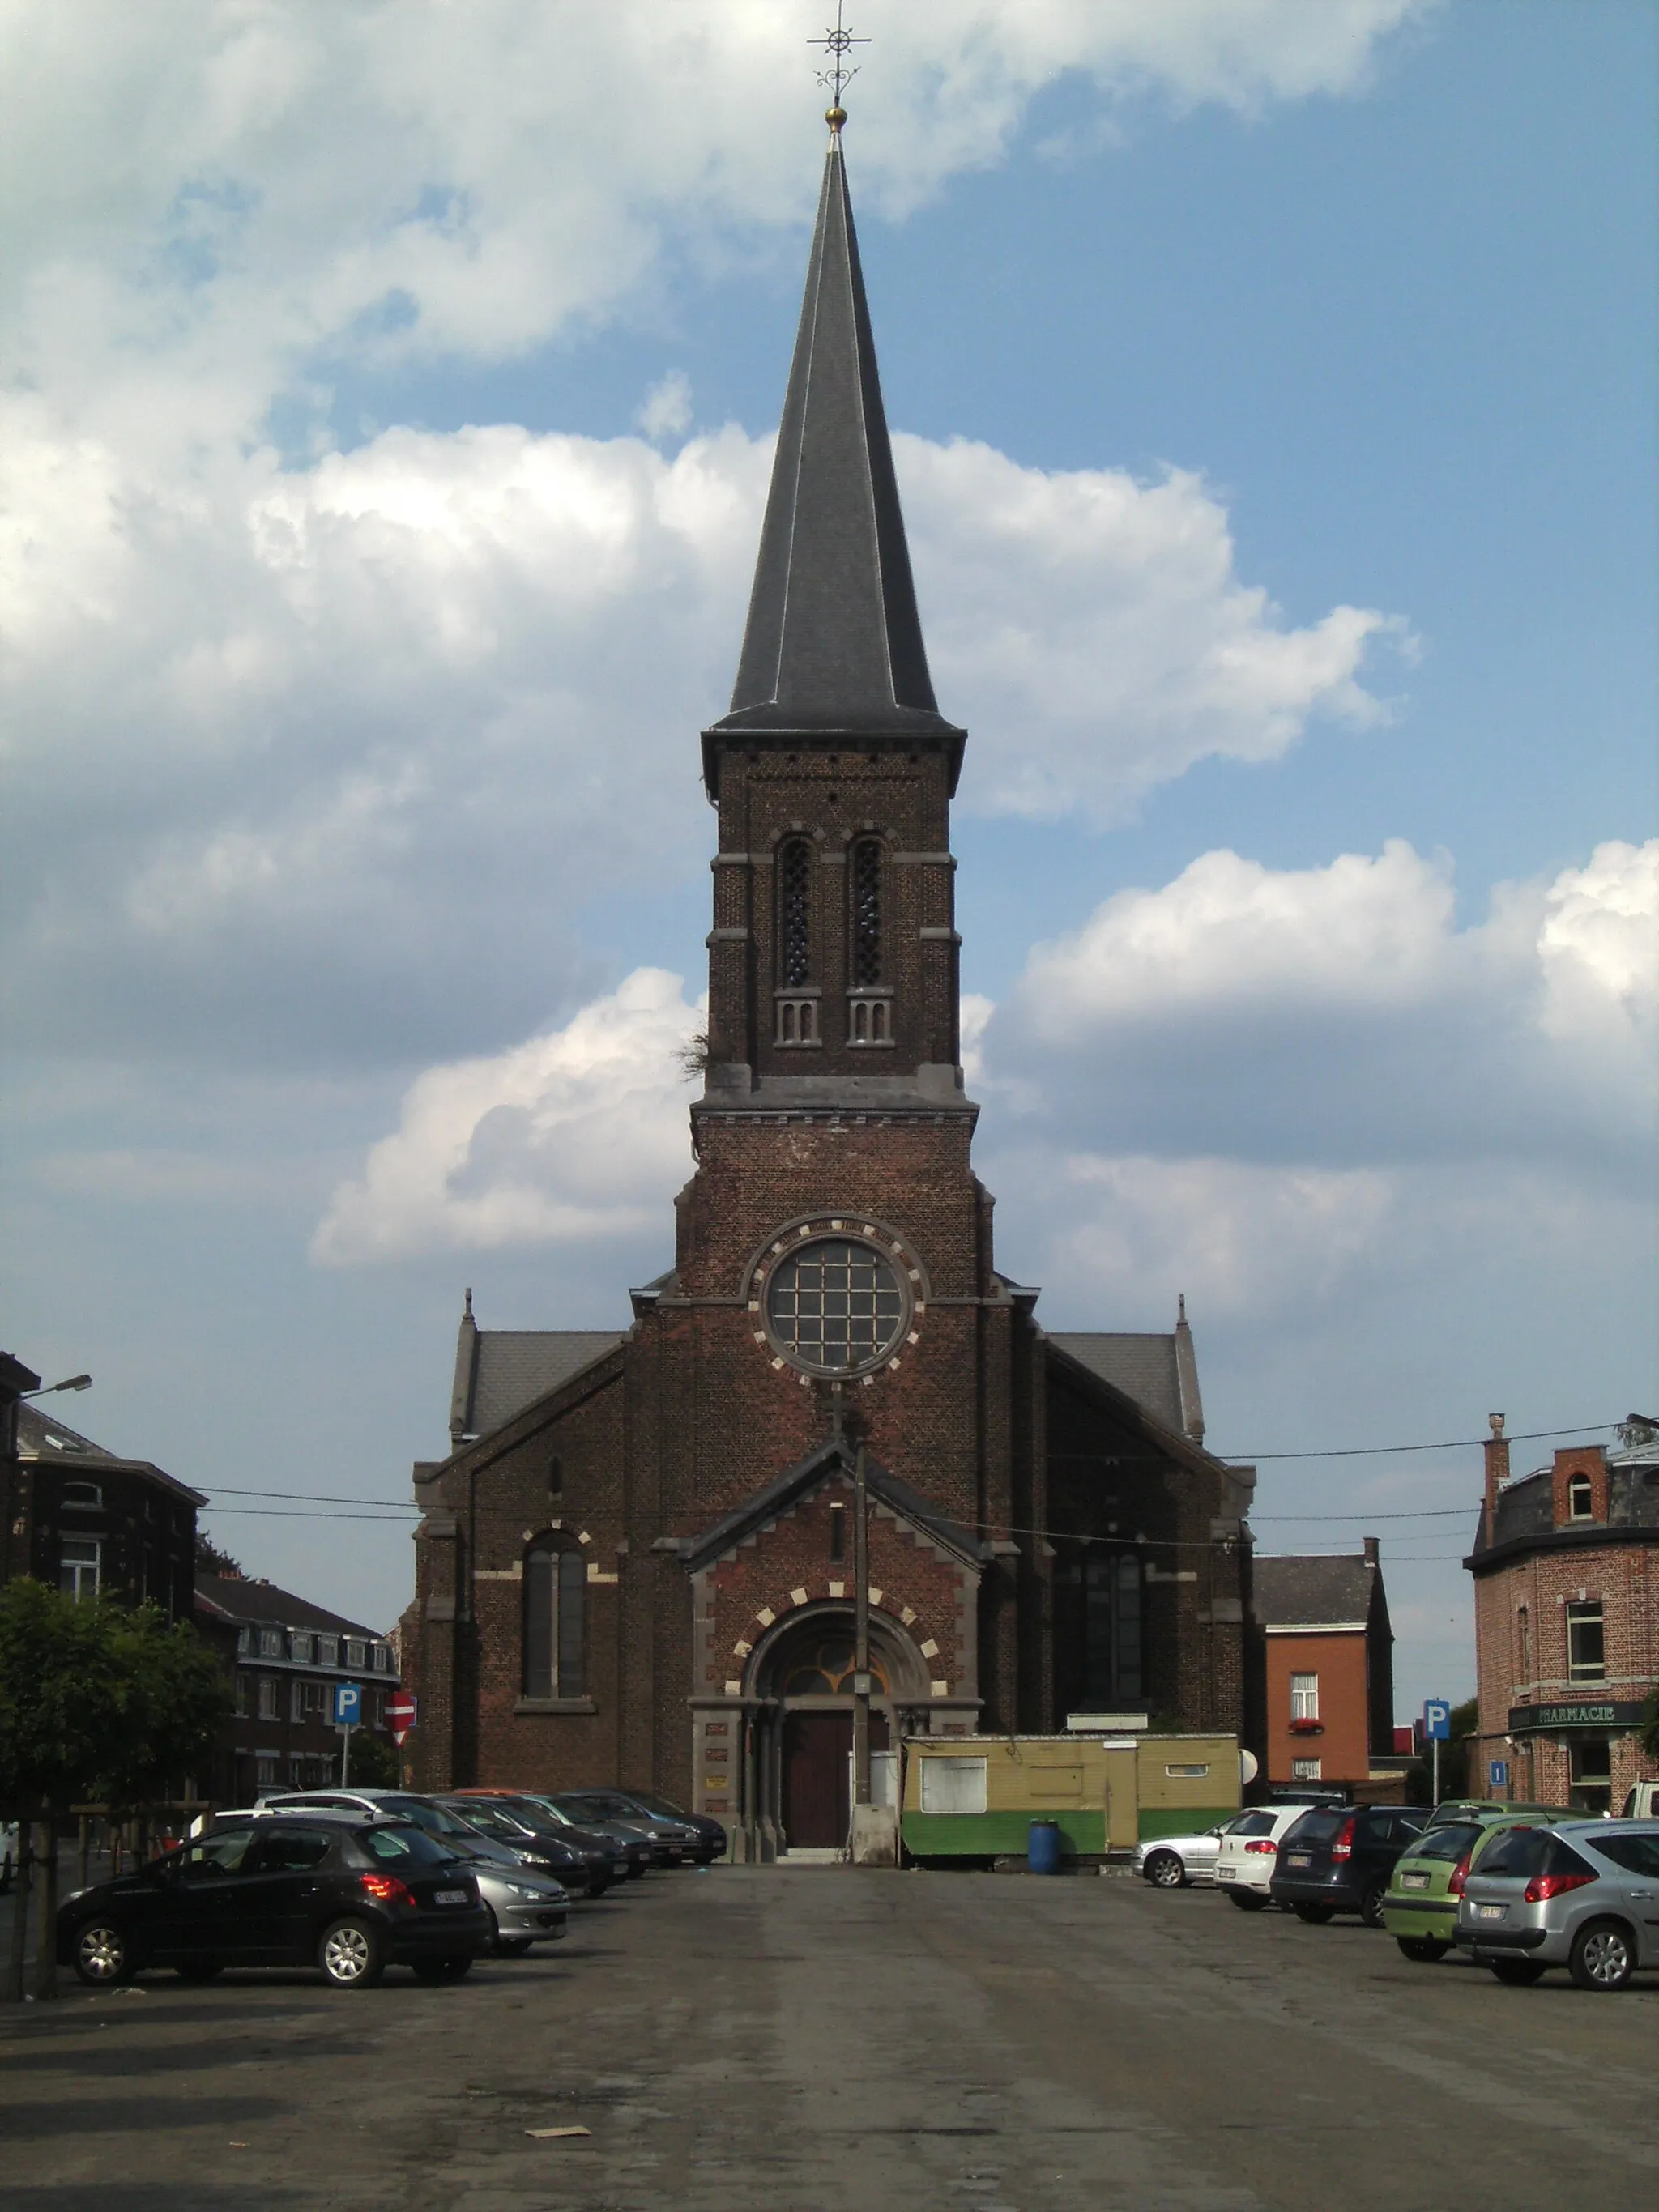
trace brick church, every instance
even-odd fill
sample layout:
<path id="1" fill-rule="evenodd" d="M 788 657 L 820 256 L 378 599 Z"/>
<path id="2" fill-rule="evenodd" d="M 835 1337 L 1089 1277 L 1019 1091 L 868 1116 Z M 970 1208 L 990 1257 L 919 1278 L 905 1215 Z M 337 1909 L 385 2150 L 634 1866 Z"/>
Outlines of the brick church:
<path id="1" fill-rule="evenodd" d="M 966 735 L 937 709 L 919 620 L 838 135 L 832 137 L 731 712 L 702 735 L 703 779 L 717 817 L 704 1087 L 690 1110 L 695 1171 L 676 1200 L 672 1267 L 631 1297 L 629 1325 L 592 1332 L 493 1330 L 461 1320 L 447 1459 L 416 1466 L 417 1593 L 404 1624 L 404 1678 L 421 1699 L 411 1749 L 417 1785 L 624 1784 L 656 1790 L 726 1821 L 740 1858 L 842 1843 L 846 1832 L 853 1661 L 854 1451 L 866 1464 L 874 1744 L 902 1733 L 1051 1732 L 1075 1711 L 1136 1713 L 1194 1730 L 1243 1725 L 1252 1474 L 1206 1451 L 1191 1332 L 1048 1334 L 1036 1319 L 1039 1293 L 997 1271 L 991 1196 L 975 1177 L 958 1038 L 958 965 L 949 818 Z"/>

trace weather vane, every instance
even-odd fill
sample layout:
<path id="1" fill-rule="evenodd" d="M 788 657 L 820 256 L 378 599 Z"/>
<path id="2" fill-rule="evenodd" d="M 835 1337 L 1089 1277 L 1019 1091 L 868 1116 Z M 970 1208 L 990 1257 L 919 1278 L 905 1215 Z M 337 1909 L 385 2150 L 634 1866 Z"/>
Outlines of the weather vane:
<path id="1" fill-rule="evenodd" d="M 837 136 L 847 118 L 842 98 L 846 87 L 859 70 L 848 59 L 850 50 L 856 45 L 871 43 L 870 39 L 855 37 L 843 25 L 844 0 L 837 0 L 837 20 L 834 28 L 827 28 L 823 38 L 807 41 L 811 45 L 824 47 L 830 66 L 818 73 L 818 82 L 832 93 L 832 104 L 825 115 L 833 133 Z"/>

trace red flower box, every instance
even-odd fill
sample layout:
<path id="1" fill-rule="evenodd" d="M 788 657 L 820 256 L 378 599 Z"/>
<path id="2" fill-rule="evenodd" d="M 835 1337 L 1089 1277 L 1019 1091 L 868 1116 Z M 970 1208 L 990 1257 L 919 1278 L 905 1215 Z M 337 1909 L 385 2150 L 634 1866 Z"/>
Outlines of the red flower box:
<path id="1" fill-rule="evenodd" d="M 1316 1719 L 1292 1719 L 1289 1723 L 1290 1733 L 1300 1735 L 1310 1735 L 1322 1733 L 1322 1723 Z"/>

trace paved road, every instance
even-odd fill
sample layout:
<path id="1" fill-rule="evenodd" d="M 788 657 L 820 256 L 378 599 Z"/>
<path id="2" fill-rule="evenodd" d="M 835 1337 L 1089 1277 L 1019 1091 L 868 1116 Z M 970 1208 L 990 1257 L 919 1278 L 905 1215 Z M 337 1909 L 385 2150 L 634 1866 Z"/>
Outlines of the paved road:
<path id="1" fill-rule="evenodd" d="M 301 1976 L 247 1976 L 193 1990 L 158 1973 L 137 1994 L 82 1993 L 0 2017 L 0 2157 L 9 2212 L 932 2212 L 1233 2211 L 1337 2203 L 1357 2212 L 1542 2212 L 1659 2201 L 1659 1976 L 1615 1998 L 1580 1995 L 1558 1976 L 1528 1991 L 1457 1963 L 1412 1968 L 1381 1935 L 1238 1912 L 1212 1892 L 1153 1893 L 1130 1881 L 726 1868 L 654 1878 L 574 1915 L 568 1943 L 546 1958 L 479 1966 L 465 1985 L 428 1990 L 395 1971 L 378 1990 L 337 1996 Z M 527 2129 L 585 2124 L 587 2138 L 536 2141 Z"/>

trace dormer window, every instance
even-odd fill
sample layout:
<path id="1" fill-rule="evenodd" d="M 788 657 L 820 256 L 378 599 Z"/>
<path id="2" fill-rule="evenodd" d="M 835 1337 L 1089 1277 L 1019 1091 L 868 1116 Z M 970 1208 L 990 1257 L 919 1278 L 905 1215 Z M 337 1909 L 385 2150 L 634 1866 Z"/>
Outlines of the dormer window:
<path id="1" fill-rule="evenodd" d="M 1568 1486 L 1568 1517 L 1572 1522 L 1588 1521 L 1594 1517 L 1593 1488 L 1590 1478 L 1586 1473 L 1572 1475 Z"/>
<path id="2" fill-rule="evenodd" d="M 73 1481 L 64 1484 L 61 1499 L 62 1505 L 66 1510 L 94 1510 L 101 1509 L 104 1502 L 101 1485 L 87 1481 Z"/>

